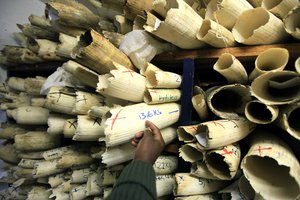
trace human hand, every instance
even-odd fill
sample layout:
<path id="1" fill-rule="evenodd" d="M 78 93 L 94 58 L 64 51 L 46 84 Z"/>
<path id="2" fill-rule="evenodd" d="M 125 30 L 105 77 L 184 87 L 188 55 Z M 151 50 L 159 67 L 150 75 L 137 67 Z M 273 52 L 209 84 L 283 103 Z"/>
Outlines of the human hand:
<path id="1" fill-rule="evenodd" d="M 152 130 L 147 130 L 136 133 L 135 136 L 131 142 L 133 146 L 137 147 L 136 149 L 135 156 L 134 160 L 140 160 L 154 164 L 158 156 L 160 155 L 164 148 L 165 144 L 160 131 L 152 122 L 148 121 L 146 121 L 146 127 L 148 127 Z"/>

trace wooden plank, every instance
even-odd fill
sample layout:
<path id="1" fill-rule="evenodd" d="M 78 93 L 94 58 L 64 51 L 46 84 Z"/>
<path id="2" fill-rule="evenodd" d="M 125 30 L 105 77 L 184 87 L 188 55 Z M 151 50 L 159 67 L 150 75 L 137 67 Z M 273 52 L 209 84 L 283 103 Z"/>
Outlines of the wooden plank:
<path id="1" fill-rule="evenodd" d="M 188 51 L 165 52 L 158 55 L 153 59 L 153 62 L 158 63 L 175 63 L 182 62 L 186 58 L 190 58 L 196 60 L 197 63 L 198 59 L 201 63 L 207 63 L 212 62 L 218 59 L 222 53 L 230 53 L 240 60 L 242 61 L 249 60 L 253 60 L 262 52 L 270 48 L 278 47 L 285 48 L 289 51 L 290 58 L 295 59 L 300 56 L 300 43 L 287 43 L 285 44 L 274 44 L 270 45 L 250 46 L 244 46 L 227 48 L 217 49 L 203 49 Z"/>

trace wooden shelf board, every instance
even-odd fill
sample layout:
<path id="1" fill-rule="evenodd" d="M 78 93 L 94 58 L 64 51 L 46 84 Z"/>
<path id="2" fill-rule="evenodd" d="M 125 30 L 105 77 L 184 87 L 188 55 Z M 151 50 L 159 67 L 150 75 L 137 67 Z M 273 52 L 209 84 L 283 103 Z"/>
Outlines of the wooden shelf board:
<path id="1" fill-rule="evenodd" d="M 153 62 L 158 63 L 181 63 L 184 59 L 189 58 L 193 59 L 201 63 L 208 63 L 216 61 L 223 53 L 230 53 L 234 56 L 241 61 L 253 60 L 262 52 L 270 48 L 278 47 L 285 48 L 289 51 L 290 57 L 291 58 L 295 59 L 300 56 L 300 43 L 287 43 L 285 44 L 274 44 L 270 45 L 250 46 L 246 46 L 234 47 L 218 49 L 214 48 L 215 49 L 203 49 L 183 51 L 169 52 L 165 52 L 158 55 L 153 59 Z"/>

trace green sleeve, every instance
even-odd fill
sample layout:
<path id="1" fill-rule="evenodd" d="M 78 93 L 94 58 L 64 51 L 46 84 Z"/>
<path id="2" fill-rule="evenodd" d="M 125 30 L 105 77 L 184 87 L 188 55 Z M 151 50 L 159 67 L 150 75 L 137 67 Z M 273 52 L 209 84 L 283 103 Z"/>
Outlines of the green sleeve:
<path id="1" fill-rule="evenodd" d="M 111 193 L 106 200 L 156 200 L 156 190 L 155 173 L 152 165 L 146 162 L 138 160 L 134 160 L 125 167 L 120 176 Z"/>

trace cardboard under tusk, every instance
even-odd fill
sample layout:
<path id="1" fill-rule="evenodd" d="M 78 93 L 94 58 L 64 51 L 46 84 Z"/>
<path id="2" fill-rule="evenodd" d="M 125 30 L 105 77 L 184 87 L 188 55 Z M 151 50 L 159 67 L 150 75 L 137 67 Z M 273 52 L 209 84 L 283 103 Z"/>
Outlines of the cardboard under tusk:
<path id="1" fill-rule="evenodd" d="M 158 199 L 160 197 L 171 195 L 173 193 L 173 189 L 175 186 L 175 180 L 174 175 L 156 175 L 156 190 Z"/>
<path id="2" fill-rule="evenodd" d="M 276 16 L 282 19 L 295 7 L 300 5 L 298 0 L 280 0 L 275 2 L 271 0 L 262 0 L 262 2 L 261 6 L 266 9 L 272 13 Z"/>
<path id="3" fill-rule="evenodd" d="M 232 30 L 233 35 L 236 41 L 242 44 L 251 45 L 256 45 L 271 44 L 283 42 L 288 38 L 288 35 L 284 29 L 284 25 L 282 21 L 271 13 L 265 9 L 261 7 L 256 8 L 245 11 L 240 15 L 235 24 Z M 249 26 L 245 26 L 246 23 Z"/>
<path id="4" fill-rule="evenodd" d="M 214 21 L 209 19 L 204 19 L 196 38 L 210 45 L 211 46 L 218 48 L 232 47 L 237 45 L 231 32 L 226 28 Z"/>
<path id="5" fill-rule="evenodd" d="M 245 111 L 245 115 L 248 120 L 255 123 L 260 124 L 269 124 L 276 120 L 278 116 L 279 112 L 279 108 L 277 106 L 273 105 L 267 105 L 257 100 L 252 100 L 246 104 Z"/>
<path id="6" fill-rule="evenodd" d="M 208 117 L 208 107 L 206 101 L 206 95 L 202 88 L 198 86 L 195 86 L 194 89 L 193 93 L 192 102 L 193 107 L 196 111 L 201 120 L 206 120 Z"/>
<path id="7" fill-rule="evenodd" d="M 61 66 L 66 70 L 66 71 L 70 73 L 79 80 L 83 83 L 93 88 L 97 88 L 98 78 L 98 74 L 95 72 L 74 61 L 70 60 L 66 62 Z"/>
<path id="8" fill-rule="evenodd" d="M 241 163 L 241 168 L 249 181 L 255 192 L 260 194 L 265 199 L 280 199 L 284 198 L 289 199 L 296 199 L 300 192 L 300 178 L 299 173 L 300 167 L 299 162 L 290 147 L 282 140 L 271 132 L 263 129 L 257 129 L 252 135 L 250 139 L 250 148 L 248 152 L 244 157 Z M 273 183 L 276 182 L 276 186 L 269 183 Z M 278 187 L 281 187 L 280 191 L 278 191 Z M 276 171 L 276 176 L 273 175 Z"/>
<path id="9" fill-rule="evenodd" d="M 244 138 L 249 134 L 256 128 L 256 124 L 251 122 L 244 118 L 239 118 L 235 119 L 227 119 L 211 121 L 205 122 L 198 125 L 197 130 L 196 138 L 199 144 L 198 148 L 205 150 L 218 148 L 238 141 Z"/>
<path id="10" fill-rule="evenodd" d="M 215 180 L 207 179 L 191 176 L 191 174 L 189 173 L 176 173 L 175 175 L 176 185 L 175 183 L 174 194 L 176 196 L 181 196 L 196 195 L 210 193 L 215 192 L 226 186 L 227 182 L 225 181 L 219 180 Z"/>
<path id="11" fill-rule="evenodd" d="M 236 143 L 234 144 L 227 145 L 219 149 L 211 150 L 205 153 L 205 157 L 204 159 L 208 169 L 213 175 L 221 180 L 230 180 L 234 178 L 238 170 L 240 163 L 241 157 L 241 153 L 240 146 Z"/>
<path id="12" fill-rule="evenodd" d="M 174 173 L 177 169 L 178 165 L 178 157 L 174 156 L 168 156 L 160 155 L 155 162 L 153 166 L 154 170 L 156 175 L 161 175 L 170 174 Z"/>
<path id="13" fill-rule="evenodd" d="M 202 22 L 202 18 L 183 0 L 176 0 L 173 4 L 168 0 L 163 1 L 155 1 L 153 4 L 153 10 L 161 16 L 159 18 L 150 12 L 146 12 L 147 18 L 146 25 L 144 25 L 144 29 L 148 32 L 157 36 L 183 49 L 194 49 L 202 47 L 206 44 L 196 38 L 198 32 Z"/>
<path id="14" fill-rule="evenodd" d="M 253 81 L 251 85 L 251 91 L 252 95 L 265 104 L 270 105 L 277 105 L 290 104 L 296 102 L 300 99 L 300 74 L 292 71 L 278 71 L 276 72 L 268 72 L 260 76 Z"/>
<path id="15" fill-rule="evenodd" d="M 283 48 L 269 48 L 258 55 L 255 61 L 255 66 L 254 70 L 250 73 L 249 78 L 250 81 L 252 82 L 254 79 L 263 74 L 270 71 L 274 72 L 277 71 L 283 71 L 287 64 L 289 60 L 289 52 L 287 49 Z"/>
<path id="16" fill-rule="evenodd" d="M 284 26 L 284 27 L 287 32 L 295 38 L 299 40 L 300 38 L 300 32 L 299 25 L 297 25 L 297 22 L 299 22 L 300 15 L 299 13 L 300 7 L 299 5 L 295 7 L 285 16 L 284 20 L 283 18 Z"/>
<path id="17" fill-rule="evenodd" d="M 236 83 L 247 84 L 248 80 L 248 76 L 246 71 L 244 67 L 238 59 L 233 56 L 234 55 L 227 53 L 225 53 L 221 55 L 215 64 L 214 63 L 213 69 L 222 75 L 227 79 L 228 83 Z"/>
<path id="18" fill-rule="evenodd" d="M 249 86 L 245 86 L 240 84 L 232 84 L 230 85 L 226 85 L 213 87 L 206 91 L 207 98 L 206 101 L 208 105 L 208 106 L 213 113 L 218 116 L 225 119 L 229 118 L 232 119 L 242 117 L 244 114 L 246 104 L 251 100 L 252 100 Z M 225 105 L 224 102 L 228 102 Z"/>
<path id="19" fill-rule="evenodd" d="M 118 70 L 111 70 L 110 73 L 104 75 L 100 75 L 99 77 L 99 81 L 97 85 L 97 91 L 101 94 L 107 95 L 118 98 L 134 102 L 142 102 L 144 97 L 144 94 L 146 86 L 146 78 L 141 75 L 129 69 L 122 69 Z"/>
<path id="20" fill-rule="evenodd" d="M 61 137 L 57 135 L 51 135 L 46 132 L 38 131 L 30 131 L 25 134 L 20 135 L 16 135 L 14 139 L 15 141 L 14 145 L 16 149 L 24 151 L 35 151 L 46 150 L 58 147 L 61 143 Z"/>
<path id="21" fill-rule="evenodd" d="M 204 154 L 204 152 L 200 150 L 197 144 L 198 143 L 189 143 L 181 146 L 179 150 L 179 156 L 182 157 L 183 160 L 187 162 L 193 163 L 198 161 L 203 160 Z"/>

